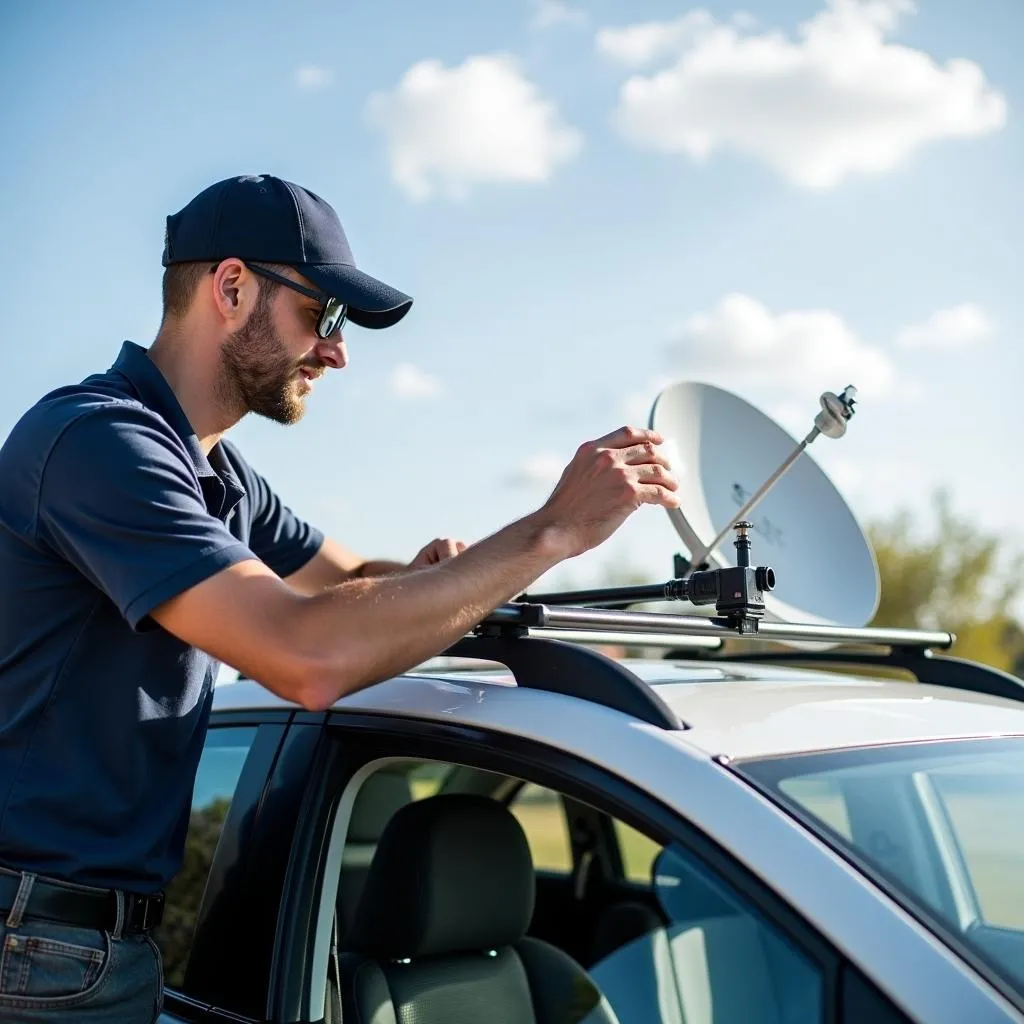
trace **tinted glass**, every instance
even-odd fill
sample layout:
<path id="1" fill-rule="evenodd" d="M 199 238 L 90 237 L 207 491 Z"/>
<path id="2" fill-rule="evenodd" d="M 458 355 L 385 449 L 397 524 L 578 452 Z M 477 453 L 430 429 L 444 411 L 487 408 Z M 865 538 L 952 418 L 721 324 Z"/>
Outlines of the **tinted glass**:
<path id="1" fill-rule="evenodd" d="M 415 767 L 408 771 L 407 776 L 413 800 L 425 799 L 439 792 L 451 770 L 451 765 L 439 763 L 426 763 Z"/>
<path id="2" fill-rule="evenodd" d="M 559 794 L 535 784 L 529 783 L 523 786 L 509 808 L 522 826 L 528 841 L 535 869 L 565 873 L 571 872 L 573 864 L 570 839 L 564 805 Z"/>
<path id="3" fill-rule="evenodd" d="M 650 886 L 652 880 L 652 871 L 655 860 L 662 848 L 659 844 L 617 819 L 613 819 L 616 836 L 618 841 L 623 873 L 625 880 Z"/>
<path id="4" fill-rule="evenodd" d="M 783 804 L 836 845 L 853 852 L 862 869 L 957 945 L 964 945 L 1024 993 L 1024 774 L 1024 739 L 993 739 L 880 747 L 750 762 L 736 767 L 771 791 Z"/>
<path id="5" fill-rule="evenodd" d="M 824 983 L 821 969 L 775 925 L 764 918 L 742 895 L 684 849 L 670 845 L 654 863 L 654 891 L 667 924 L 646 923 L 639 934 L 588 969 L 607 998 L 621 1024 L 674 1024 L 681 1022 L 743 1021 L 747 1024 L 820 1024 L 824 1018 Z M 635 906 L 622 914 L 622 924 L 641 924 L 642 918 Z"/>
<path id="6" fill-rule="evenodd" d="M 257 731 L 255 727 L 210 728 L 198 770 L 182 868 L 167 890 L 163 922 L 153 935 L 163 954 L 166 985 L 179 988 L 183 982 L 203 893 L 230 803 Z"/>

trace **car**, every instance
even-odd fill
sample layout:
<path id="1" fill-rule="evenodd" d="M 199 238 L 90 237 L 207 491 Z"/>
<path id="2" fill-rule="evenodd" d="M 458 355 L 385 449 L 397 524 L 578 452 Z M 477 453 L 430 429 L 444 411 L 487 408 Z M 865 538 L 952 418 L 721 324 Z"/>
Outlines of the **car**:
<path id="1" fill-rule="evenodd" d="M 525 599 L 501 607 L 440 658 L 345 697 L 321 714 L 286 703 L 250 679 L 219 683 L 195 789 L 183 868 L 167 892 L 164 919 L 154 934 L 165 957 L 164 1021 L 374 1022 L 516 1021 L 642 1024 L 978 1023 L 1024 1021 L 1024 684 L 1014 676 L 942 654 L 950 634 L 764 623 L 752 633 L 715 618 L 589 607 L 555 607 Z"/>

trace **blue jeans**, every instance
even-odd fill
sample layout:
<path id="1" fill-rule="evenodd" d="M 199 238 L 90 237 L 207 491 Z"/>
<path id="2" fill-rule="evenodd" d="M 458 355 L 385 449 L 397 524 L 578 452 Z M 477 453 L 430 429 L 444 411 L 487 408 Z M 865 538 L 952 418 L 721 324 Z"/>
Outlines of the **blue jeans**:
<path id="1" fill-rule="evenodd" d="M 147 934 L 122 935 L 119 926 L 108 932 L 23 917 L 21 909 L 31 887 L 31 877 L 25 875 L 18 898 L 8 913 L 0 913 L 0 1020 L 5 1024 L 101 1024 L 154 1024 L 162 1008 L 163 986 L 162 965 L 159 951 Z"/>

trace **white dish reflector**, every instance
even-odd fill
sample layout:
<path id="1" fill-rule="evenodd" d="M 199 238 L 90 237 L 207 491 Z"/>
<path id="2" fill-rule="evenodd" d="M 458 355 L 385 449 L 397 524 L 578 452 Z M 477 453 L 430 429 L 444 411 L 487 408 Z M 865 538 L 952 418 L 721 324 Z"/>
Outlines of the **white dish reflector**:
<path id="1" fill-rule="evenodd" d="M 871 546 L 842 496 L 806 450 L 746 517 L 751 523 L 751 565 L 768 565 L 776 571 L 776 589 L 764 594 L 766 620 L 858 626 L 866 625 L 878 609 L 879 572 Z M 756 491 L 793 452 L 799 443 L 762 412 L 729 391 L 703 383 L 679 382 L 660 392 L 651 411 L 650 426 L 666 438 L 662 449 L 679 481 L 680 508 L 668 513 L 690 556 L 704 549 Z M 705 559 L 712 569 L 737 564 L 733 531 Z"/>

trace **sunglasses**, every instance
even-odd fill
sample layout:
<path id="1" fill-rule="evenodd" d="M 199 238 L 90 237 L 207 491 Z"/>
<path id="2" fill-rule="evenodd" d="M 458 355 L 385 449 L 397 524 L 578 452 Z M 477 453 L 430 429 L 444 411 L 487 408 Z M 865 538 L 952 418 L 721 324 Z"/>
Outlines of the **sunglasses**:
<path id="1" fill-rule="evenodd" d="M 270 270 L 246 262 L 245 266 L 254 273 L 288 287 L 306 296 L 322 303 L 316 326 L 316 333 L 322 339 L 326 340 L 336 331 L 340 330 L 347 321 L 348 308 L 347 304 L 322 292 L 305 287 L 284 276 Z"/>

